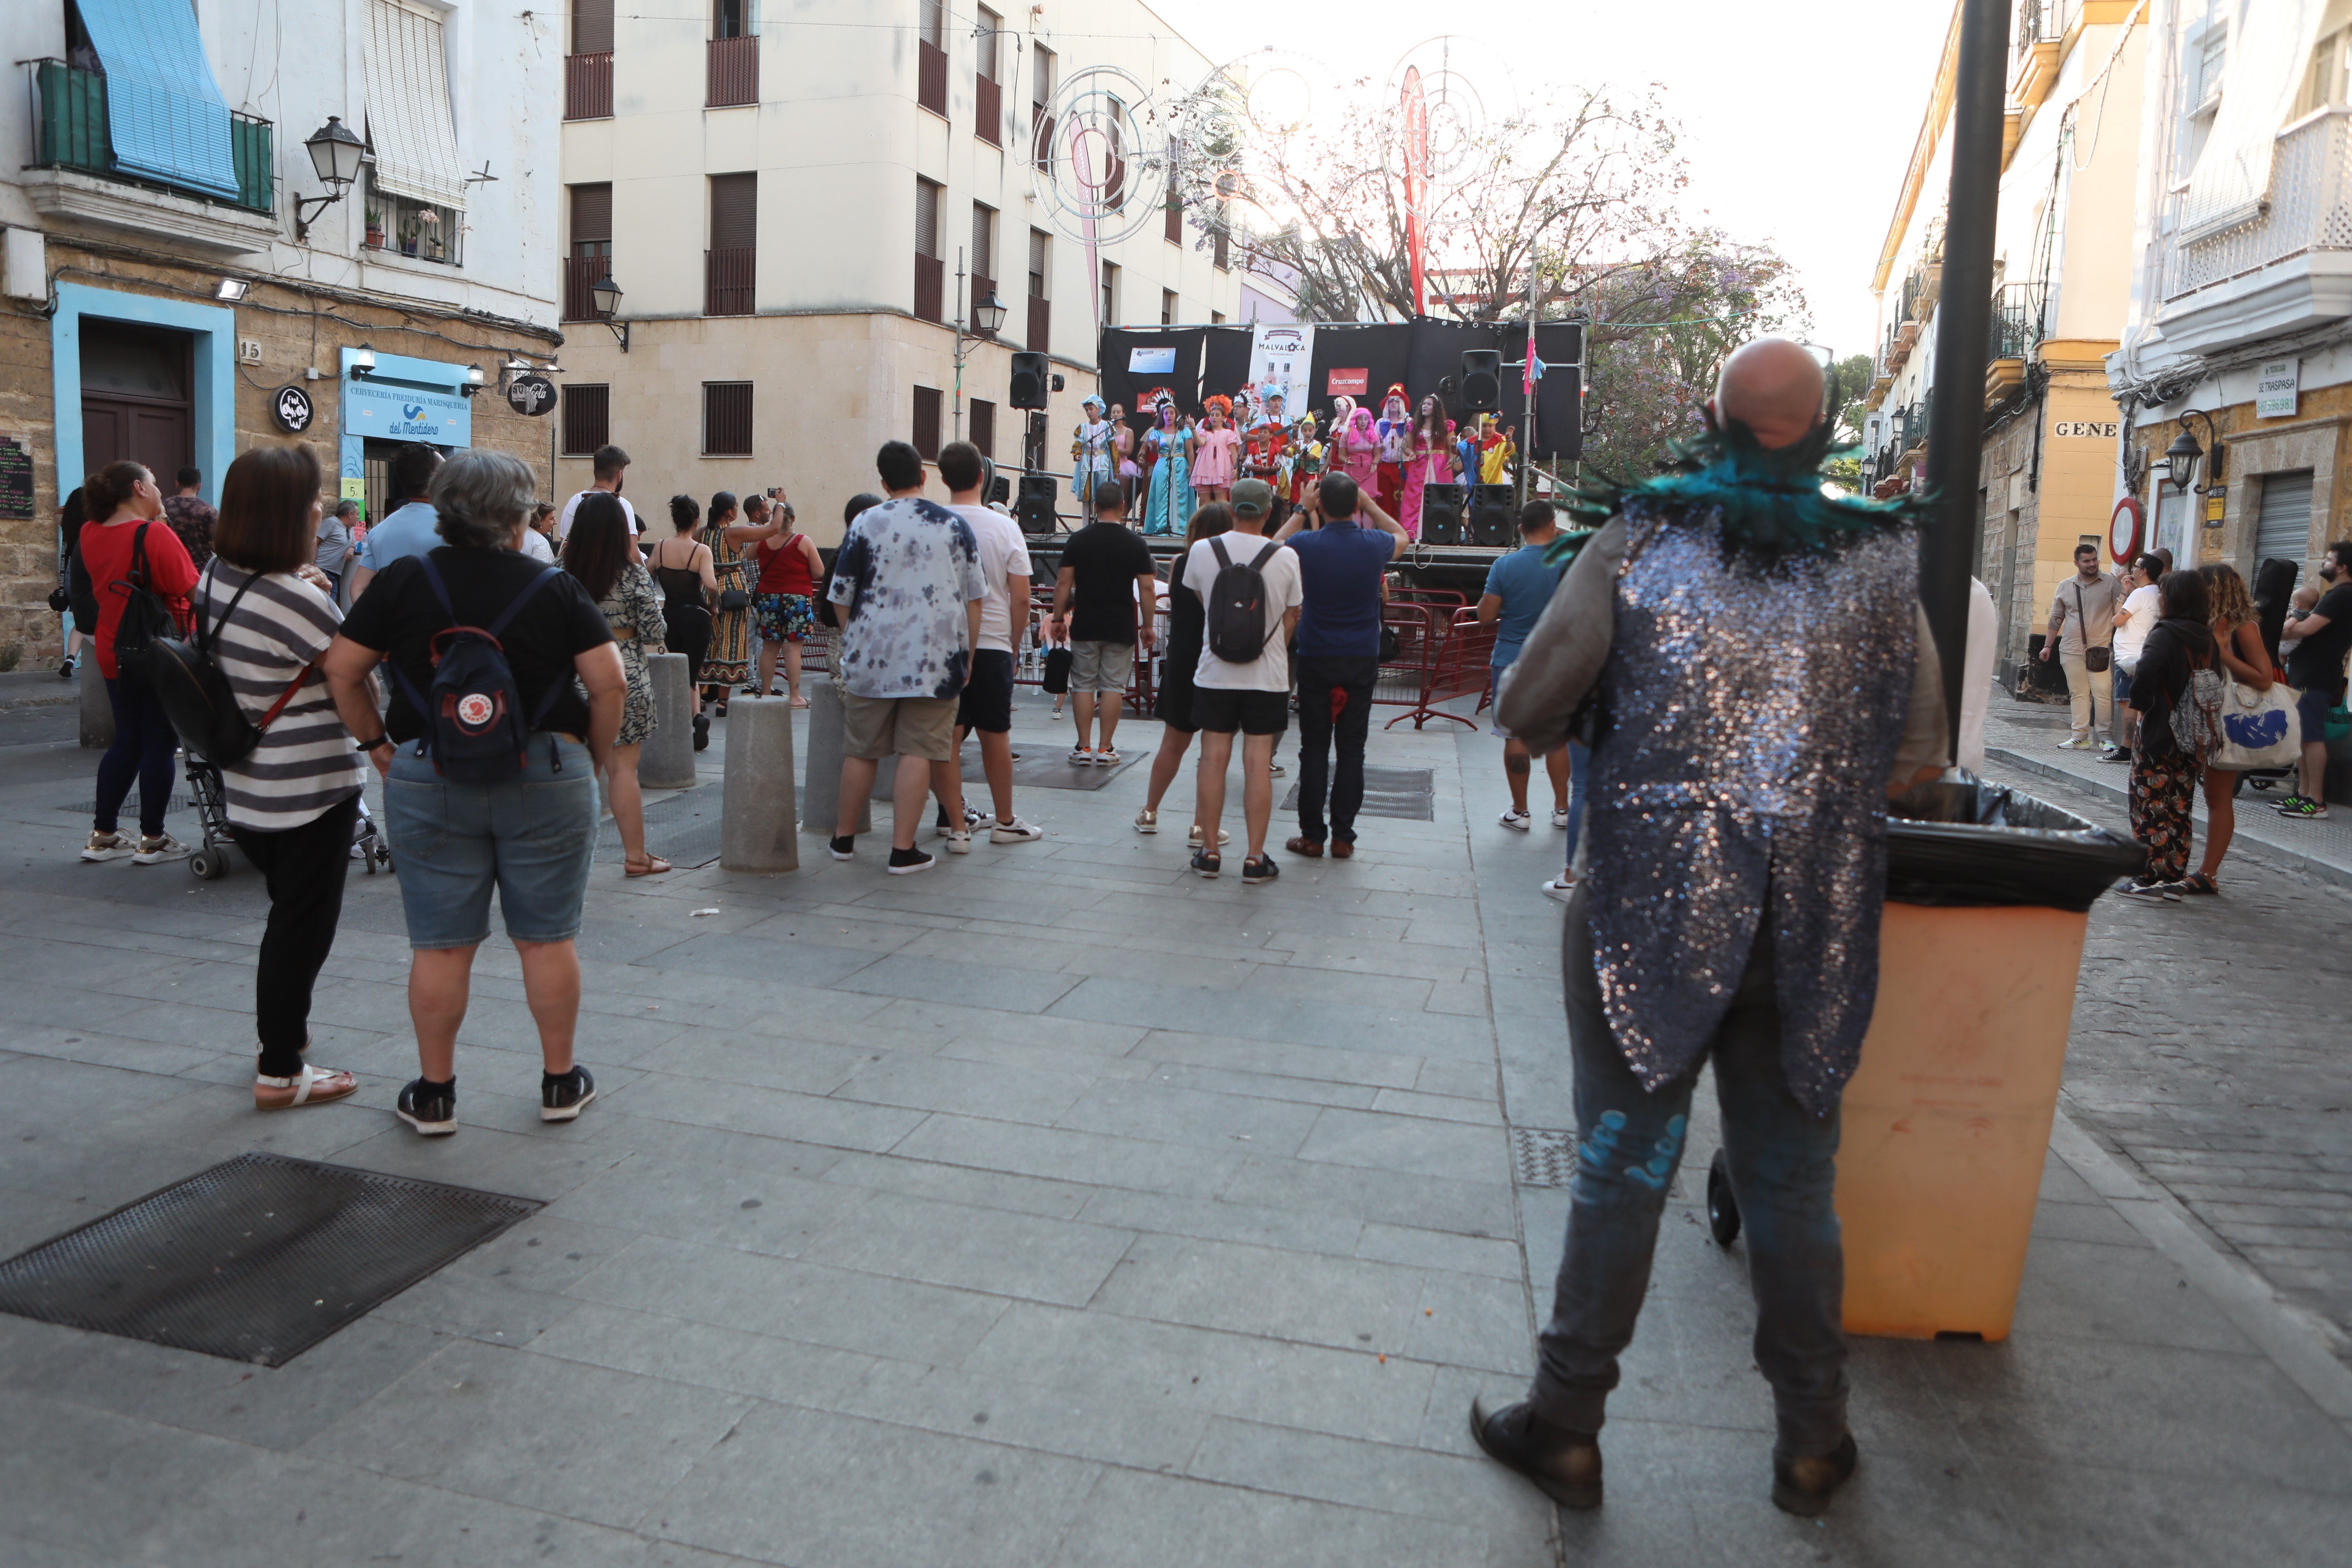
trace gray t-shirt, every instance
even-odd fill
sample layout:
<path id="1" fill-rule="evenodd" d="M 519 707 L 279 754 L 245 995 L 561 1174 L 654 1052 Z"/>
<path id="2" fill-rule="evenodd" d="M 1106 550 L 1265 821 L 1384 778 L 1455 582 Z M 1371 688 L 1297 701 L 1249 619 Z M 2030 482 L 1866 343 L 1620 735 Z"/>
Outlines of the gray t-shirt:
<path id="1" fill-rule="evenodd" d="M 2048 621 L 2061 626 L 2060 656 L 2079 657 L 2085 650 L 2085 623 L 2088 632 L 2087 647 L 2110 646 L 2115 618 L 2122 598 L 2118 577 L 2102 572 L 2095 582 L 2084 582 L 2077 572 L 2061 582 L 2054 594 Z"/>

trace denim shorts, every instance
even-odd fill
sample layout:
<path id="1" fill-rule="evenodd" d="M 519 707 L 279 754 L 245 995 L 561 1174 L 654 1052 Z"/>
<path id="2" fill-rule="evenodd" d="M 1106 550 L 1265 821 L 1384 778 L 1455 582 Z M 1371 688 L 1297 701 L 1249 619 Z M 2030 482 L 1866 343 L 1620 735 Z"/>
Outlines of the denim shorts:
<path id="1" fill-rule="evenodd" d="M 384 785 L 385 815 L 413 950 L 472 947 L 489 936 L 489 900 L 495 886 L 507 934 L 517 942 L 561 942 L 577 936 L 598 826 L 597 801 L 591 761 L 584 745 L 562 737 L 538 732 L 530 737 L 526 768 L 519 778 L 494 784 L 451 784 L 437 775 L 432 759 L 401 747 Z"/>
<path id="2" fill-rule="evenodd" d="M 2296 690 L 2295 704 L 2300 724 L 2302 743 L 2306 744 L 2318 743 L 2324 740 L 2328 714 L 2338 700 L 2321 687 Z"/>

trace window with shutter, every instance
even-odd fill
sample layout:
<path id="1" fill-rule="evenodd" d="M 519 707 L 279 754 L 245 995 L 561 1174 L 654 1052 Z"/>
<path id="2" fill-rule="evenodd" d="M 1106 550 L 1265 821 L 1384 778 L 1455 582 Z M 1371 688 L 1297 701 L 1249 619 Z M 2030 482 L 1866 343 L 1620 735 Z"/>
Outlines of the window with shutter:
<path id="1" fill-rule="evenodd" d="M 992 401 L 974 399 L 971 406 L 971 442 L 983 457 L 993 458 L 995 405 Z"/>
<path id="2" fill-rule="evenodd" d="M 944 49 L 946 7 L 943 0 L 918 0 L 920 41 L 934 47 Z"/>
<path id="3" fill-rule="evenodd" d="M 752 456 L 752 384 L 748 382 L 703 383 L 704 410 L 704 434 L 703 455 L 743 457 Z"/>
<path id="4" fill-rule="evenodd" d="M 572 0 L 572 46 L 564 63 L 565 94 L 563 114 L 565 120 L 610 118 L 612 111 L 612 56 L 614 37 L 614 0 Z"/>
<path id="5" fill-rule="evenodd" d="M 941 186 L 919 176 L 915 216 L 915 249 L 919 256 L 931 258 L 939 257 L 939 226 Z"/>
<path id="6" fill-rule="evenodd" d="M 2253 556 L 2255 561 L 2274 558 L 2301 563 L 2309 556 L 2314 477 L 2311 469 L 2261 475 L 2262 491 L 2256 522 Z M 2185 563 L 2191 558 L 2179 554 L 2176 563 Z"/>
<path id="7" fill-rule="evenodd" d="M 934 321 L 944 321 L 944 264 L 940 253 L 942 186 L 919 177 L 917 183 L 913 313 L 919 319 Z"/>
<path id="8" fill-rule="evenodd" d="M 1118 269 L 1116 264 L 1105 260 L 1101 265 L 1100 289 L 1100 324 L 1106 328 L 1115 326 L 1118 321 L 1117 287 Z"/>
<path id="9" fill-rule="evenodd" d="M 1032 116 L 1033 160 L 1039 169 L 1048 169 L 1051 160 L 1050 150 L 1054 124 L 1049 112 L 1053 93 L 1055 57 L 1052 49 L 1032 45 L 1033 112 Z"/>
<path id="10" fill-rule="evenodd" d="M 751 172 L 710 176 L 710 232 L 706 261 L 706 315 L 747 315 L 754 312 L 754 277 L 756 269 L 757 174 Z"/>
<path id="11" fill-rule="evenodd" d="M 563 320 L 593 320 L 593 289 L 595 283 L 611 273 L 612 191 L 609 183 L 570 186 L 571 245 L 564 265 Z"/>
<path id="12" fill-rule="evenodd" d="M 938 389 L 917 386 L 913 390 L 912 426 L 912 443 L 920 456 L 927 461 L 936 461 L 940 448 L 941 394 Z"/>
<path id="13" fill-rule="evenodd" d="M 993 82 L 1000 81 L 1000 45 L 1002 18 L 994 12 L 982 5 L 978 7 L 975 32 L 975 71 L 978 78 Z"/>
<path id="14" fill-rule="evenodd" d="M 1181 197 L 1171 189 L 1164 215 L 1164 237 L 1167 243 L 1181 245 L 1183 241 L 1183 208 Z"/>
<path id="15" fill-rule="evenodd" d="M 588 457 L 610 441 L 609 384 L 567 384 L 562 388 L 561 401 L 562 455 Z"/>
<path id="16" fill-rule="evenodd" d="M 572 0 L 572 33 L 571 52 L 574 54 L 610 53 L 614 47 L 614 0 Z"/>
<path id="17" fill-rule="evenodd" d="M 1047 297 L 1049 237 L 1045 232 L 1033 228 L 1029 233 L 1028 290 L 1031 297 L 1041 300 Z"/>
<path id="18" fill-rule="evenodd" d="M 944 118 L 947 113 L 947 75 L 948 58 L 945 50 L 945 7 L 942 0 L 918 0 L 919 13 L 918 68 L 918 105 Z"/>
<path id="19" fill-rule="evenodd" d="M 1177 319 L 1178 297 L 1175 291 L 1163 289 L 1161 292 L 1160 322 L 1162 326 L 1172 326 Z"/>
<path id="20" fill-rule="evenodd" d="M 982 281 L 992 282 L 995 276 L 995 222 L 997 216 L 995 210 L 975 201 L 972 209 L 971 271 L 976 276 L 971 297 L 977 300 L 987 290 L 981 286 Z"/>
<path id="21" fill-rule="evenodd" d="M 374 153 L 373 184 L 377 189 L 425 205 L 463 213 L 467 199 L 465 171 L 459 156 L 447 78 L 442 16 L 404 0 L 368 0 L 364 55 L 367 139 Z"/>
<path id="22" fill-rule="evenodd" d="M 730 39 L 746 36 L 747 0 L 715 0 L 712 37 L 719 39 Z"/>

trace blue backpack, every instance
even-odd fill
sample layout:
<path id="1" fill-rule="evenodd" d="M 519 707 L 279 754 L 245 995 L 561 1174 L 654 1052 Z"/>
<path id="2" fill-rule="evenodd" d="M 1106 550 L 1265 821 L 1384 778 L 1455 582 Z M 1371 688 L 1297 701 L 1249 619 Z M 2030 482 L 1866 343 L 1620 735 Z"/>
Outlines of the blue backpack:
<path id="1" fill-rule="evenodd" d="M 530 733 L 541 722 L 566 682 L 555 679 L 536 706 L 526 715 L 499 637 L 527 603 L 561 573 L 551 565 L 535 577 L 487 628 L 461 625 L 445 584 L 429 552 L 417 556 L 423 574 L 452 622 L 430 640 L 434 676 L 428 694 L 420 694 L 396 663 L 387 662 L 407 699 L 428 727 L 419 749 L 432 755 L 437 774 L 456 784 L 497 784 L 519 777 L 524 768 Z"/>

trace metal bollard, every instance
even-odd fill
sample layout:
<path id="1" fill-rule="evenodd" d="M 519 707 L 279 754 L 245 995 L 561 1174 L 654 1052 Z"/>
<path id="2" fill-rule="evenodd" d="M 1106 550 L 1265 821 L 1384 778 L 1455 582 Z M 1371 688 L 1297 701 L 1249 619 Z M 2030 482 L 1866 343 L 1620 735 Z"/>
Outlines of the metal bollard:
<path id="1" fill-rule="evenodd" d="M 786 698 L 753 698 L 738 693 L 730 700 L 722 783 L 721 868 L 730 871 L 776 872 L 798 869 L 793 711 Z"/>
<path id="2" fill-rule="evenodd" d="M 104 749 L 111 746 L 116 732 L 112 709 L 104 680 L 99 671 L 95 648 L 86 645 L 81 654 L 77 680 L 79 690 L 79 745 L 84 748 Z"/>
<path id="3" fill-rule="evenodd" d="M 646 664 L 656 712 L 656 727 L 642 747 L 638 775 L 642 787 L 653 789 L 689 788 L 698 783 L 692 742 L 692 720 L 696 706 L 688 658 L 683 654 L 667 653 L 647 657 Z"/>
<path id="4" fill-rule="evenodd" d="M 842 692 L 832 681 L 812 681 L 806 689 L 810 702 L 808 730 L 809 752 L 802 794 L 803 829 L 831 838 L 836 826 L 841 768 L 845 754 Z M 894 786 L 897 756 L 879 760 L 874 789 L 859 816 L 855 831 L 863 835 L 873 831 L 871 806 L 873 797 L 888 798 Z"/>

